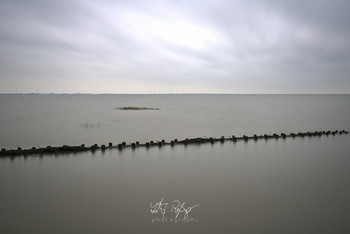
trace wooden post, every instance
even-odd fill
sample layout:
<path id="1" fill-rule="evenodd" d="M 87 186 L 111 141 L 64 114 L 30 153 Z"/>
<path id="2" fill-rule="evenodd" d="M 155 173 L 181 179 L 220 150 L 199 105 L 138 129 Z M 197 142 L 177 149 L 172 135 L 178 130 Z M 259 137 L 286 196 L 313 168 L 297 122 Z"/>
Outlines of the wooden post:
<path id="1" fill-rule="evenodd" d="M 223 136 L 221 136 L 220 141 L 222 143 L 224 143 L 225 139 L 225 137 Z"/>

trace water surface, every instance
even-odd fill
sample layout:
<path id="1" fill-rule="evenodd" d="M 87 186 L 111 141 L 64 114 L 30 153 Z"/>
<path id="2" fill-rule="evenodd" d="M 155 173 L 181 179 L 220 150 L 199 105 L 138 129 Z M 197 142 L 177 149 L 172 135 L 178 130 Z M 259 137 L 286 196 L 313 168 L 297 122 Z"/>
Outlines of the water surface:
<path id="1" fill-rule="evenodd" d="M 67 154 L 5 158 L 0 158 L 0 199 L 2 203 L 0 211 L 0 233 L 172 233 L 349 233 L 350 187 L 348 180 L 350 176 L 350 135 L 329 136 L 248 141 L 183 146 L 128 149 L 123 151 L 113 150 Z M 1 122 L 0 147 L 23 147 L 86 143 L 84 144 L 130 141 L 142 141 L 204 136 L 221 136 L 323 130 L 350 129 L 350 95 L 0 95 Z M 151 222 L 163 216 L 159 213 L 151 214 L 150 203 L 162 200 L 170 204 L 164 217 L 173 218 L 175 213 L 170 213 L 170 205 L 175 199 L 185 203 L 186 207 L 198 205 L 189 214 L 190 222 Z M 122 106 L 142 106 L 160 108 L 160 111 L 118 111 L 113 108 Z"/>
<path id="2" fill-rule="evenodd" d="M 95 154 L 87 153 L 54 156 L 7 159 L 1 159 L 0 164 L 1 209 L 0 214 L 1 224 L 0 233 L 348 233 L 350 229 L 348 218 L 350 214 L 350 187 L 348 180 L 350 174 L 349 135 L 265 141 L 233 142 L 211 144 L 184 146 L 129 150 L 122 151 L 108 150 L 102 155 L 99 151 Z M 150 202 L 160 201 L 163 197 L 167 203 L 177 199 L 189 205 L 201 205 L 190 212 L 190 216 L 199 221 L 187 223 L 153 223 L 152 218 L 161 216 L 150 212 Z M 165 213 L 169 218 L 174 216 L 169 213 Z"/>
<path id="3" fill-rule="evenodd" d="M 0 127 L 0 147 L 13 148 L 21 147 L 44 146 L 78 145 L 83 144 L 90 145 L 95 143 L 100 144 L 126 142 L 157 140 L 164 139 L 168 141 L 176 138 L 181 139 L 195 137 L 211 136 L 215 137 L 246 134 L 247 135 L 271 133 L 345 129 L 350 130 L 350 95 L 0 95 Z M 115 108 L 125 106 L 148 107 L 160 108 L 160 110 L 130 111 L 115 110 Z"/>

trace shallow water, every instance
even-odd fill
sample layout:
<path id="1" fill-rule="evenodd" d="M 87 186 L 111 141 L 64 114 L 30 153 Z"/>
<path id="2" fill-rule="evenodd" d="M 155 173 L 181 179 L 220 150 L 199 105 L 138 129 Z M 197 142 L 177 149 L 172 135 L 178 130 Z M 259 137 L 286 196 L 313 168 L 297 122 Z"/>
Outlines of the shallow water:
<path id="1" fill-rule="evenodd" d="M 349 233 L 350 187 L 348 180 L 350 176 L 350 135 L 329 136 L 248 141 L 183 146 L 128 149 L 121 151 L 113 150 L 67 154 L 5 158 L 0 158 L 0 204 L 0 233 L 308 233 Z M 139 141 L 205 136 L 237 135 L 321 130 L 350 129 L 350 95 L 115 95 L 0 95 L 0 106 L 2 110 L 0 138 L 2 147 L 33 146 L 130 141 Z M 169 222 L 177 215 L 170 210 L 174 200 L 185 202 L 185 208 L 198 205 L 191 210 L 185 222 Z M 136 106 L 159 107 L 159 111 L 124 112 L 113 109 L 121 106 Z M 164 217 L 169 221 L 162 223 L 162 213 L 151 213 L 150 203 L 155 203 L 161 201 L 168 204 Z M 184 217 L 184 212 L 180 212 L 177 221 Z"/>
<path id="2" fill-rule="evenodd" d="M 349 135 L 306 138 L 250 141 L 246 143 L 242 141 L 211 144 L 182 146 L 131 150 L 122 151 L 108 150 L 103 154 L 99 151 L 94 154 L 88 153 L 25 158 L 1 159 L 0 163 L 1 189 L 0 233 L 348 233 L 350 229 L 348 218 L 350 214 L 350 185 L 347 180 L 350 176 Z M 188 223 L 172 223 L 152 222 L 152 218 L 163 217 L 159 214 L 150 213 L 150 202 L 158 202 L 163 198 L 168 204 L 177 199 L 186 203 L 186 207 L 197 205 L 188 215 L 195 220 Z M 169 218 L 176 216 L 170 210 L 170 206 L 164 215 Z"/>
<path id="3" fill-rule="evenodd" d="M 181 139 L 195 137 L 211 136 L 215 137 L 235 135 L 247 135 L 271 133 L 345 129 L 350 130 L 350 95 L 0 95 L 0 128 L 0 148 L 10 148 L 39 146 L 43 147 L 49 145 L 54 146 L 87 144 L 85 145 L 113 143 L 158 140 L 164 139 L 168 141 L 176 138 Z M 124 106 L 149 107 L 161 108 L 160 110 L 130 111 L 115 110 L 115 108 Z"/>

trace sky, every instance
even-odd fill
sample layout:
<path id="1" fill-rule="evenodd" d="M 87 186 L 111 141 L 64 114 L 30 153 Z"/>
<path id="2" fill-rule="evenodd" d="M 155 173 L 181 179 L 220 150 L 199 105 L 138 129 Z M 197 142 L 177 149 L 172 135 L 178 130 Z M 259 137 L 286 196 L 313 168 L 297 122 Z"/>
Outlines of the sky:
<path id="1" fill-rule="evenodd" d="M 34 0 L 0 0 L 0 93 L 193 93 L 350 93 L 350 1 L 346 0 L 198 0 Z"/>

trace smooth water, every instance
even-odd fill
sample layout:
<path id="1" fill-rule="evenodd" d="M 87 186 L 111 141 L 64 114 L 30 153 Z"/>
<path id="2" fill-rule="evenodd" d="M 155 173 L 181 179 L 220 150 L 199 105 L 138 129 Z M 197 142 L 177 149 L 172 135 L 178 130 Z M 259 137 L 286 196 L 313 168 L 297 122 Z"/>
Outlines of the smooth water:
<path id="1" fill-rule="evenodd" d="M 349 233 L 350 199 L 350 135 L 329 136 L 248 141 L 183 146 L 128 149 L 122 151 L 112 150 L 80 153 L 8 158 L 0 158 L 0 233 L 185 233 Z M 1 143 L 2 147 L 15 147 L 19 141 L 21 146 L 73 144 L 95 142 L 149 140 L 195 137 L 317 130 L 349 129 L 350 95 L 344 95 L 76 95 L 0 95 L 1 119 Z M 185 202 L 185 208 L 197 205 L 188 214 L 188 218 L 183 223 L 184 211 L 178 215 L 177 224 L 173 221 L 176 214 L 170 210 L 174 200 Z M 120 106 L 137 106 L 160 107 L 160 111 L 118 111 L 113 109 Z M 168 203 L 164 216 L 168 222 L 163 222 L 161 213 L 151 213 L 150 203 L 160 202 L 163 197 L 163 203 Z"/>
<path id="2" fill-rule="evenodd" d="M 279 140 L 241 142 L 210 145 L 210 144 L 169 147 L 119 151 L 107 150 L 104 155 L 99 152 L 94 155 L 90 153 L 51 156 L 8 159 L 0 159 L 0 199 L 2 203 L 0 213 L 0 233 L 242 233 L 350 233 L 350 226 L 348 219 L 350 212 L 350 156 L 349 135 Z M 169 203 L 176 199 L 186 203 L 186 207 L 197 205 L 188 215 L 196 220 L 187 223 L 172 223 L 152 222 L 152 218 L 163 216 L 150 213 L 150 203 L 162 200 Z M 174 217 L 169 206 L 165 215 L 169 218 Z"/>
<path id="3" fill-rule="evenodd" d="M 54 146 L 83 144 L 90 145 L 95 143 L 100 144 L 127 142 L 157 140 L 164 139 L 168 141 L 175 138 L 182 139 L 186 138 L 210 136 L 215 137 L 235 135 L 247 135 L 271 133 L 325 130 L 350 129 L 350 95 L 0 95 L 0 148 L 10 148 L 39 146 L 44 147 L 48 145 Z M 124 106 L 149 107 L 156 107 L 161 109 L 154 111 L 129 111 L 115 110 L 115 108 Z"/>

